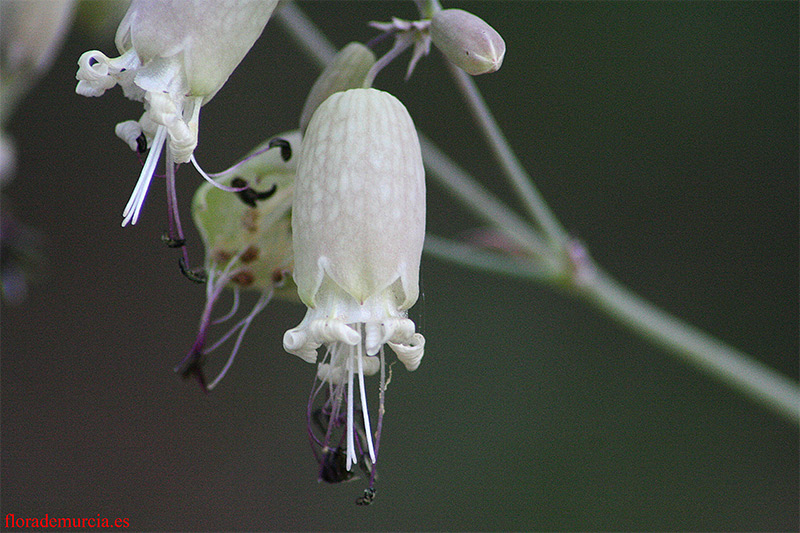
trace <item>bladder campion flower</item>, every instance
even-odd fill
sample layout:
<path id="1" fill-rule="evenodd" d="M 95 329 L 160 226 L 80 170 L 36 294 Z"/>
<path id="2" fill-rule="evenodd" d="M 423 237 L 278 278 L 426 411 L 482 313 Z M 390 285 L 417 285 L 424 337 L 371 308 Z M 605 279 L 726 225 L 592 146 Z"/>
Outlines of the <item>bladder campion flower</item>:
<path id="1" fill-rule="evenodd" d="M 386 385 L 384 347 L 387 343 L 408 370 L 416 370 L 424 353 L 424 339 L 406 313 L 418 298 L 418 276 L 425 229 L 425 193 L 424 172 L 416 129 L 406 109 L 393 95 L 374 89 L 353 89 L 333 94 L 320 105 L 310 120 L 299 155 L 292 220 L 295 267 L 294 276 L 300 298 L 309 309 L 299 326 L 284 333 L 284 349 L 309 362 L 317 362 L 317 349 L 323 345 L 327 348 L 316 373 L 320 383 L 313 388 L 308 407 L 309 431 L 320 468 L 320 479 L 339 482 L 349 478 L 354 462 L 370 473 L 369 487 L 358 503 L 368 504 L 374 496 L 375 469 L 384 409 L 383 398 Z M 378 419 L 374 439 L 368 412 L 364 376 L 380 372 Z M 322 408 L 314 411 L 314 400 L 327 383 L 327 397 Z M 312 418 L 322 429 L 325 436 L 317 437 L 311 427 Z M 356 401 L 356 387 L 361 401 Z"/>
<path id="2" fill-rule="evenodd" d="M 200 107 L 213 98 L 262 32 L 278 0 L 133 0 L 117 31 L 116 44 L 121 56 L 113 59 L 96 50 L 84 53 L 79 60 L 77 93 L 86 96 L 98 96 L 118 84 L 127 98 L 144 102 L 145 112 L 139 121 L 128 121 L 118 124 L 115 131 L 135 151 L 141 152 L 150 149 L 138 181 L 123 214 L 123 226 L 136 223 L 161 153 L 165 145 L 168 171 L 173 163 L 195 162 L 193 153 L 197 144 Z"/>
<path id="3" fill-rule="evenodd" d="M 202 184 L 195 194 L 192 205 L 193 219 L 205 245 L 204 275 L 206 286 L 206 304 L 201 317 L 198 334 L 192 349 L 174 369 L 186 377 L 195 376 L 204 390 L 213 390 L 231 366 L 246 331 L 252 321 L 274 296 L 296 300 L 297 294 L 291 275 L 293 263 L 291 226 L 290 222 L 297 155 L 301 141 L 300 132 L 286 132 L 257 147 L 242 161 L 229 169 L 214 176 L 220 183 L 240 189 L 237 193 L 226 192 L 208 183 Z M 236 315 L 240 291 L 259 292 L 260 296 L 249 315 L 237 322 L 213 344 L 206 344 L 211 327 L 224 322 Z M 238 331 L 230 357 L 212 382 L 206 382 L 204 371 L 207 356 Z M 234 305 L 232 311 L 223 317 L 212 321 L 211 312 L 227 287 L 234 291 Z"/>

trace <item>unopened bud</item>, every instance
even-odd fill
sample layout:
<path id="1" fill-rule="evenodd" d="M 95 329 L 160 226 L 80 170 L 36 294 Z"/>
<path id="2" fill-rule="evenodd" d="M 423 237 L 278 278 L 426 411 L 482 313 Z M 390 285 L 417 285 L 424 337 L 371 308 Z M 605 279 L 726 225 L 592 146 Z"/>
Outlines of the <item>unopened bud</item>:
<path id="1" fill-rule="evenodd" d="M 376 60 L 374 53 L 364 45 L 353 41 L 347 45 L 337 53 L 332 63 L 328 65 L 317 79 L 309 92 L 301 114 L 300 124 L 301 132 L 305 130 L 316 108 L 332 94 L 350 89 L 363 87 L 366 76 L 371 67 L 375 64 Z"/>
<path id="2" fill-rule="evenodd" d="M 430 27 L 430 35 L 433 43 L 443 52 L 447 59 L 471 75 L 476 75 L 494 72 L 500 68 L 504 57 L 506 48 L 502 37 L 488 24 L 480 18 L 468 12 L 458 9 L 446 9 L 437 12 L 432 19 Z"/>

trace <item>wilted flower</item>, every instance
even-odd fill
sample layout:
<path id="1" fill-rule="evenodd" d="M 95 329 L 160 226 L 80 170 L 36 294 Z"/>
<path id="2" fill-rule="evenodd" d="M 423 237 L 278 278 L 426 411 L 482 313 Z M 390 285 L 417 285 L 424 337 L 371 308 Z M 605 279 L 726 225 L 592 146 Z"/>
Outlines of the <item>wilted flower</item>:
<path id="1" fill-rule="evenodd" d="M 138 121 L 128 121 L 118 124 L 115 131 L 135 152 L 150 150 L 136 186 L 123 214 L 123 225 L 136 223 L 162 149 L 166 143 L 168 175 L 173 163 L 196 162 L 193 155 L 198 139 L 199 109 L 216 94 L 262 32 L 278 0 L 243 0 L 227 1 L 189 0 L 133 0 L 117 31 L 116 42 L 121 57 L 111 58 L 96 50 L 84 53 L 79 60 L 77 93 L 87 96 L 99 96 L 117 84 L 121 86 L 127 98 L 144 102 L 145 112 Z"/>
<path id="2" fill-rule="evenodd" d="M 197 338 L 191 350 L 175 369 L 185 376 L 195 375 L 205 390 L 213 389 L 230 367 L 249 324 L 274 296 L 296 299 L 296 289 L 291 278 L 293 263 L 291 227 L 290 222 L 297 157 L 294 148 L 299 149 L 301 137 L 298 131 L 284 133 L 259 146 L 240 163 L 215 176 L 220 183 L 241 189 L 238 193 L 226 192 L 208 183 L 203 184 L 195 194 L 192 206 L 193 218 L 204 243 L 206 252 L 203 275 L 206 283 L 206 305 L 202 314 Z M 206 341 L 210 328 L 235 316 L 238 306 L 240 289 L 261 294 L 252 311 L 221 336 L 219 340 L 207 347 Z M 206 356 L 219 347 L 237 331 L 239 332 L 229 358 L 216 378 L 208 384 L 202 369 Z M 234 306 L 231 312 L 219 319 L 211 320 L 213 308 L 226 288 L 234 290 Z M 202 274 L 190 273 L 194 277 Z"/>
<path id="3" fill-rule="evenodd" d="M 433 17 L 430 26 L 430 36 L 432 41 L 444 54 L 448 60 L 471 75 L 476 75 L 494 72 L 500 68 L 506 51 L 505 42 L 496 30 L 480 18 L 466 11 L 458 9 L 446 9 L 438 11 Z"/>
<path id="4" fill-rule="evenodd" d="M 370 472 L 370 487 L 359 503 L 369 503 L 374 495 L 373 483 L 382 421 L 385 380 L 384 345 L 388 344 L 408 370 L 416 370 L 423 355 L 424 341 L 406 312 L 417 301 L 419 267 L 425 229 L 425 182 L 419 143 L 414 125 L 404 106 L 390 94 L 372 89 L 354 89 L 332 95 L 316 110 L 308 126 L 299 158 L 292 221 L 295 262 L 294 277 L 300 297 L 309 309 L 299 326 L 284 333 L 284 349 L 311 363 L 317 361 L 317 349 L 324 344 L 327 349 L 316 373 L 321 383 L 313 389 L 308 410 L 309 426 L 314 418 L 325 434 L 320 438 L 308 427 L 320 467 L 320 478 L 330 481 L 346 480 L 355 462 Z M 381 372 L 378 418 L 374 440 L 368 412 L 364 376 Z M 322 408 L 314 412 L 314 399 L 326 383 L 328 395 Z M 356 402 L 355 387 L 359 389 L 360 402 Z"/>

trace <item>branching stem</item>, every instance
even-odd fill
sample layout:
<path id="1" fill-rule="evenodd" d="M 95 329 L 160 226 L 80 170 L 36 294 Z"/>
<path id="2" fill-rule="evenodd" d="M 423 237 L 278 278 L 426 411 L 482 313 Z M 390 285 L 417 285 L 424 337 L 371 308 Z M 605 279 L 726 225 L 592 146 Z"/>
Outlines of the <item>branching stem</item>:
<path id="1" fill-rule="evenodd" d="M 465 171 L 457 166 L 424 136 L 420 135 L 423 158 L 431 176 L 475 213 L 511 238 L 530 255 L 526 263 L 467 245 L 428 235 L 425 250 L 438 258 L 476 269 L 486 270 L 545 283 L 556 288 L 569 290 L 633 331 L 714 377 L 795 424 L 800 423 L 800 385 L 751 357 L 665 312 L 623 287 L 590 261 L 580 266 L 562 258 L 570 256 L 570 246 L 574 243 L 547 205 L 514 154 L 471 78 L 454 66 L 448 66 L 502 169 L 523 201 L 528 214 L 541 230 L 532 227 L 488 192 Z M 336 50 L 317 28 L 295 5 L 288 3 L 278 11 L 277 18 L 305 52 L 322 68 L 331 60 Z"/>

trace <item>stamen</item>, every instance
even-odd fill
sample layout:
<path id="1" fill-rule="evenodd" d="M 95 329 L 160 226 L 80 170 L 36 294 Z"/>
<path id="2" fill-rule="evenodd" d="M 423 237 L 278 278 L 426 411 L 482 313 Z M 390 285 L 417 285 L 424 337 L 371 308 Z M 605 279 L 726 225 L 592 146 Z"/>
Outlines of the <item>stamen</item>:
<path id="1" fill-rule="evenodd" d="M 370 458 L 373 464 L 376 462 L 376 454 L 373 445 L 372 438 L 366 395 L 363 371 L 362 348 L 362 342 L 359 342 L 356 356 L 358 363 L 358 370 L 360 394 L 362 406 L 362 414 L 364 422 L 366 437 Z M 359 330 L 361 330 L 361 326 L 359 323 Z"/>
<path id="2" fill-rule="evenodd" d="M 386 31 L 373 38 L 365 44 L 366 47 L 374 51 L 377 46 L 390 37 L 396 34 L 396 29 L 390 29 Z"/>
<path id="3" fill-rule="evenodd" d="M 218 189 L 220 189 L 226 192 L 238 192 L 242 190 L 240 187 L 231 187 L 218 183 L 201 168 L 193 154 L 189 159 L 200 174 L 203 178 L 205 180 Z"/>
<path id="4" fill-rule="evenodd" d="M 250 322 L 267 304 L 272 297 L 272 291 L 261 295 L 256 304 L 247 316 L 239 321 L 215 342 L 211 347 L 206 350 L 206 353 L 211 353 L 227 341 L 240 327 L 245 326 L 245 329 L 250 326 Z M 234 291 L 236 300 L 235 307 L 239 306 L 238 300 L 239 290 L 237 287 Z M 230 278 L 223 278 L 219 281 L 223 286 L 230 281 Z M 223 322 L 222 319 L 218 319 L 208 325 L 213 326 Z M 266 301 L 262 302 L 266 297 Z"/>
<path id="5" fill-rule="evenodd" d="M 250 160 L 266 152 L 273 147 L 267 146 L 247 156 L 243 159 L 222 172 L 214 173 L 208 173 L 208 176 L 215 178 L 220 178 L 225 176 L 233 172 L 241 166 Z"/>
<path id="6" fill-rule="evenodd" d="M 413 38 L 402 34 L 399 34 L 392 48 L 372 66 L 365 77 L 363 87 L 371 87 L 377 74 L 403 52 L 413 44 Z"/>
<path id="7" fill-rule="evenodd" d="M 347 461 L 346 465 L 348 471 L 351 470 L 352 464 L 358 461 L 355 453 L 354 434 L 355 433 L 353 418 L 354 407 L 353 382 L 354 373 L 352 357 L 352 351 L 347 363 L 348 375 L 348 388 L 347 411 L 347 426 L 346 430 L 347 444 Z M 348 347 L 351 351 L 353 347 Z"/>
<path id="8" fill-rule="evenodd" d="M 277 184 L 273 184 L 268 190 L 262 192 L 258 192 L 251 188 L 244 178 L 237 177 L 232 180 L 231 183 L 237 189 L 236 193 L 244 204 L 250 206 L 248 207 L 256 208 L 256 201 L 267 199 L 274 195 L 277 189 Z"/>
<path id="9" fill-rule="evenodd" d="M 204 283 L 207 281 L 207 277 L 205 271 L 201 266 L 195 269 L 190 269 L 186 263 L 185 259 L 182 256 L 179 260 L 179 267 L 183 275 L 188 279 L 196 283 Z"/>
<path id="10" fill-rule="evenodd" d="M 217 188 L 227 192 L 239 192 L 243 190 L 242 188 L 238 187 L 233 187 L 221 184 L 216 181 L 203 170 L 198 163 L 193 153 L 191 154 L 190 160 L 193 165 L 203 178 Z"/>
<path id="11" fill-rule="evenodd" d="M 166 232 L 162 234 L 161 239 L 168 247 L 173 248 L 178 248 L 182 247 L 186 245 L 186 238 L 173 238 Z"/>
<path id="12" fill-rule="evenodd" d="M 356 504 L 362 506 L 370 505 L 373 501 L 376 495 L 376 491 L 373 487 L 369 487 L 364 491 L 364 495 L 356 500 Z"/>
<path id="13" fill-rule="evenodd" d="M 231 333 L 238 328 L 240 328 L 235 344 L 227 361 L 220 373 L 212 382 L 207 385 L 207 390 L 213 390 L 216 386 L 224 377 L 231 366 L 239 349 L 244 336 L 252 321 L 264 308 L 269 302 L 273 293 L 271 291 L 262 295 L 248 316 L 231 329 Z M 229 334 L 226 335 L 206 352 L 209 353 L 215 349 L 227 338 Z"/>
<path id="14" fill-rule="evenodd" d="M 123 212 L 124 219 L 122 223 L 123 227 L 130 223 L 134 225 L 137 223 L 150 183 L 152 179 L 163 148 L 167 133 L 166 127 L 160 125 L 157 129 L 153 144 L 136 185 L 126 206 Z"/>
<path id="15" fill-rule="evenodd" d="M 341 447 L 335 448 L 327 448 L 323 450 L 323 455 L 320 461 L 320 479 L 328 483 L 339 483 L 351 479 L 355 474 L 345 469 L 344 459 Z"/>
<path id="16" fill-rule="evenodd" d="M 181 222 L 177 197 L 176 181 L 175 177 L 177 164 L 172 163 L 173 159 L 172 151 L 169 142 L 166 145 L 166 190 L 168 210 L 168 215 L 169 229 L 168 236 L 177 244 L 181 243 L 185 244 L 185 240 Z M 184 264 L 188 265 L 189 261 L 188 248 L 182 245 L 182 253 Z"/>
<path id="17" fill-rule="evenodd" d="M 141 133 L 136 139 L 136 151 L 140 154 L 144 153 L 147 149 L 147 142 L 145 134 Z"/>
<path id="18" fill-rule="evenodd" d="M 282 160 L 285 162 L 289 161 L 292 155 L 292 151 L 290 143 L 286 139 L 280 138 L 276 138 L 269 141 L 268 145 L 269 149 L 274 147 L 279 146 Z"/>
<path id="19" fill-rule="evenodd" d="M 311 444 L 311 447 L 317 461 L 320 462 L 320 458 L 316 446 L 323 448 L 327 448 L 328 439 L 327 438 L 329 426 L 329 418 L 327 423 L 324 425 L 320 419 L 323 413 L 322 408 L 313 410 L 314 401 L 324 385 L 324 381 L 320 381 L 318 386 L 316 375 L 307 405 L 307 430 Z M 320 431 L 324 433 L 326 439 L 323 443 L 316 435 L 312 426 L 312 417 L 314 423 L 316 423 Z"/>
<path id="20" fill-rule="evenodd" d="M 232 306 L 229 312 L 225 315 L 221 317 L 214 320 L 210 325 L 215 325 L 226 322 L 235 315 L 237 311 L 239 306 L 239 302 L 240 292 L 238 287 L 234 286 L 233 289 L 233 301 Z M 211 281 L 209 278 L 209 284 Z"/>
<path id="21" fill-rule="evenodd" d="M 375 437 L 375 442 L 376 454 L 379 448 L 383 417 L 385 413 L 385 392 L 388 385 L 391 380 L 392 374 L 392 369 L 390 365 L 389 370 L 388 380 L 386 374 L 385 355 L 383 347 L 380 350 L 380 374 L 379 397 L 378 420 Z"/>

